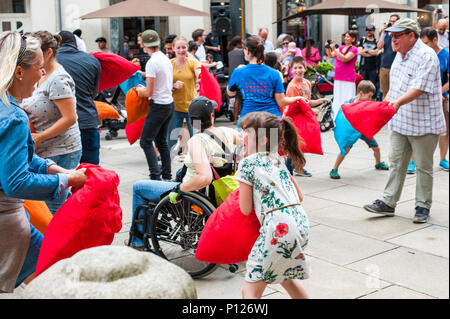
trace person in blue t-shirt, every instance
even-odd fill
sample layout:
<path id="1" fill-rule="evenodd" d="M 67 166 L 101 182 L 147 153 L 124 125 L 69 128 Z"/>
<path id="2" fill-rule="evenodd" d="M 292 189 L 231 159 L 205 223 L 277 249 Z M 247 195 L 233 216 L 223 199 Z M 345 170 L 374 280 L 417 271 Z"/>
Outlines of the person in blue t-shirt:
<path id="1" fill-rule="evenodd" d="M 449 75 L 449 51 L 443 48 L 439 47 L 438 40 L 438 34 L 436 30 L 430 27 L 422 29 L 420 36 L 421 40 L 426 44 L 432 48 L 437 54 L 440 62 L 440 67 L 442 84 L 443 102 L 443 110 L 445 117 L 447 128 L 447 134 L 444 136 L 440 136 L 439 140 L 440 158 L 440 162 L 439 166 L 446 171 L 450 170 L 449 169 L 449 163 L 446 157 L 448 151 L 449 145 L 449 104 L 448 100 L 449 82 L 448 73 Z"/>
<path id="2" fill-rule="evenodd" d="M 228 95 L 233 98 L 239 90 L 242 96 L 242 107 L 239 119 L 252 112 L 268 112 L 281 118 L 282 113 L 280 109 L 299 100 L 301 97 L 286 97 L 284 87 L 281 78 L 276 70 L 264 65 L 264 46 L 260 38 L 256 36 L 252 36 L 246 39 L 245 44 L 244 52 L 249 64 L 245 66 L 235 69 L 230 78 L 227 90 Z"/>

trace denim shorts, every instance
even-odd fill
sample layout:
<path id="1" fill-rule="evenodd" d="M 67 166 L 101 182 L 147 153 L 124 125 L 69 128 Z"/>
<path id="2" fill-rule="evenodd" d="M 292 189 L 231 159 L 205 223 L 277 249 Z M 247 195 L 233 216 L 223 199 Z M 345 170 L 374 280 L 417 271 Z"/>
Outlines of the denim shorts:
<path id="1" fill-rule="evenodd" d="M 377 142 L 374 138 L 371 140 L 363 135 L 362 135 L 360 139 L 364 141 L 368 146 L 370 148 L 374 148 L 379 146 Z"/>

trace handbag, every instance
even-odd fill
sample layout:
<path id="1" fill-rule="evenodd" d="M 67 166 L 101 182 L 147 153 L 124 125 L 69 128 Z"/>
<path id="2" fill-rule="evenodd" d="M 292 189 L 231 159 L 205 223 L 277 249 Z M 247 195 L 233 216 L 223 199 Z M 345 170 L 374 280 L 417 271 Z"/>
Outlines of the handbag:
<path id="1" fill-rule="evenodd" d="M 333 119 L 332 106 L 332 101 L 330 101 L 325 104 L 321 106 L 320 105 L 320 110 L 318 116 L 317 114 L 317 119 L 320 125 L 320 128 L 321 132 L 325 132 L 335 127 L 335 124 Z"/>

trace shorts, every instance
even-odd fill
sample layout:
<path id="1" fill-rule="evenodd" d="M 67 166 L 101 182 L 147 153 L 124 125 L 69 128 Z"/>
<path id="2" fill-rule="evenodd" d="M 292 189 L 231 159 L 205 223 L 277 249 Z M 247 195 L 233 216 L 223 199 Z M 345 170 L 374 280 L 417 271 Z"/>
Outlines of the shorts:
<path id="1" fill-rule="evenodd" d="M 362 135 L 360 139 L 364 141 L 368 146 L 370 148 L 378 147 L 379 146 L 377 142 L 374 138 L 371 140 L 363 135 Z"/>
<path id="2" fill-rule="evenodd" d="M 387 94 L 389 90 L 389 84 L 390 78 L 389 80 L 390 74 L 390 69 L 388 68 L 380 68 L 379 75 L 380 89 L 383 94 Z"/>

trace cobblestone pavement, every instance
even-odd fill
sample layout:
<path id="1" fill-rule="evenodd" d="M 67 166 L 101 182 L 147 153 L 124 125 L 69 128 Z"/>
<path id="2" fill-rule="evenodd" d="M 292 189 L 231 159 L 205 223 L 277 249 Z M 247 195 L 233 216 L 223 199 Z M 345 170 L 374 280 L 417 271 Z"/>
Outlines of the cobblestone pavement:
<path id="1" fill-rule="evenodd" d="M 338 150 L 332 132 L 322 133 L 324 156 L 306 155 L 307 161 L 306 169 L 314 175 L 310 177 L 295 177 L 305 197 L 304 206 L 311 223 L 310 239 L 306 252 L 311 262 L 313 273 L 312 277 L 303 283 L 311 298 L 421 298 L 449 298 L 449 173 L 438 169 L 439 155 L 437 150 L 435 154 L 435 167 L 433 201 L 430 221 L 425 224 L 413 224 L 416 175 L 408 175 L 395 217 L 381 217 L 367 212 L 361 207 L 380 197 L 390 172 L 375 170 L 372 152 L 363 142 L 358 141 L 339 169 L 341 180 L 331 180 L 328 175 L 334 163 Z M 101 166 L 118 172 L 121 182 L 119 189 L 123 214 L 123 228 L 115 237 L 113 245 L 121 245 L 128 236 L 132 211 L 132 186 L 135 181 L 148 178 L 148 169 L 143 152 L 138 145 L 129 146 L 122 129 L 117 139 L 106 141 L 102 131 L 101 150 Z M 195 281 L 199 298 L 228 299 L 241 299 L 241 289 L 245 274 L 245 263 L 241 263 L 237 273 L 228 272 L 228 266 L 222 266 L 209 276 Z M 385 128 L 376 137 L 382 151 L 382 160 L 388 163 L 389 131 Z M 262 298 L 290 298 L 280 285 L 270 285 Z M 219 118 L 216 126 L 233 126 L 226 118 Z"/>

